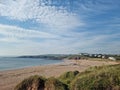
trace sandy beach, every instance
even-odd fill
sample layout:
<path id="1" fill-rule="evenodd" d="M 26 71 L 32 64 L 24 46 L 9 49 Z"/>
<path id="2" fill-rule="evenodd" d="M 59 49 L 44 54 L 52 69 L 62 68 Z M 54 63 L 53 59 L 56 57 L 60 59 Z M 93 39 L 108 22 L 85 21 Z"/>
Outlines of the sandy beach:
<path id="1" fill-rule="evenodd" d="M 13 70 L 1 71 L 0 72 L 0 90 L 14 90 L 14 87 L 23 80 L 28 77 L 34 75 L 41 75 L 46 77 L 50 77 L 54 76 L 57 77 L 63 73 L 67 71 L 72 71 L 77 70 L 81 72 L 85 70 L 90 67 L 95 66 L 107 65 L 118 64 L 118 62 L 112 61 L 101 61 L 85 60 L 76 61 L 74 60 L 64 60 L 64 62 L 59 64 L 49 65 L 41 66 L 37 66 L 25 68 Z"/>

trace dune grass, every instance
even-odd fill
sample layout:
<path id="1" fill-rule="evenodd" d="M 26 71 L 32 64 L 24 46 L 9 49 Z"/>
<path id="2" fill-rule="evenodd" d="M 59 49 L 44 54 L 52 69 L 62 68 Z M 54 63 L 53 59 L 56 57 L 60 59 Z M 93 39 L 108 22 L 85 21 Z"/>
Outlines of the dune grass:
<path id="1" fill-rule="evenodd" d="M 58 78 L 60 81 L 69 86 L 69 85 L 74 78 L 79 74 L 79 71 L 68 71 L 70 72 L 66 72 L 59 77 Z"/>
<path id="2" fill-rule="evenodd" d="M 120 64 L 116 64 L 118 65 L 101 66 L 97 67 L 98 66 L 92 67 L 83 72 L 74 71 L 70 71 L 63 74 L 59 77 L 58 78 L 54 78 L 54 77 L 46 79 L 40 76 L 33 76 L 29 78 L 24 80 L 19 84 L 16 86 L 15 90 L 120 90 Z M 28 89 L 32 87 L 35 87 L 31 89 Z"/>
<path id="3" fill-rule="evenodd" d="M 120 90 L 120 64 L 116 65 L 105 66 L 99 67 L 94 67 L 90 68 L 84 72 L 80 73 L 79 74 L 72 82 L 70 86 L 71 88 L 71 90 Z"/>
<path id="4" fill-rule="evenodd" d="M 32 76 L 24 80 L 19 84 L 16 86 L 14 90 L 32 90 L 32 89 L 35 90 L 44 90 L 44 84 L 46 80 L 44 77 L 35 75 L 36 76 Z M 33 89 L 33 88 L 34 88 L 35 89 Z"/>
<path id="5" fill-rule="evenodd" d="M 45 90 L 68 90 L 68 89 L 67 85 L 63 83 L 57 79 L 53 77 L 50 78 L 49 77 L 45 83 Z"/>

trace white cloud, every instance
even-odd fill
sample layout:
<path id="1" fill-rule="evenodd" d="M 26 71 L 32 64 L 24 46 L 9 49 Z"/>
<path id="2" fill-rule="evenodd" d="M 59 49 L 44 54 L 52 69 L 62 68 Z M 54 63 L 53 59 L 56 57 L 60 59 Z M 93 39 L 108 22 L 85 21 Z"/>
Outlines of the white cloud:
<path id="1" fill-rule="evenodd" d="M 61 9 L 57 9 L 59 8 L 55 6 L 49 6 L 45 5 L 43 1 L 41 0 L 8 0 L 7 2 L 2 0 L 0 3 L 0 15 L 3 16 L 7 16 L 9 18 L 18 20 L 23 21 L 31 19 L 36 21 L 36 22 L 45 24 L 46 26 L 51 27 L 56 29 L 65 30 L 72 29 L 79 26 L 83 26 L 84 25 L 83 21 L 78 18 L 75 14 L 71 13 L 70 13 L 63 7 L 58 7 Z M 41 6 L 40 4 L 41 2 Z"/>
<path id="2" fill-rule="evenodd" d="M 109 19 L 109 23 L 107 24 L 108 21 L 104 23 L 95 20 L 88 22 L 86 21 L 87 25 L 80 19 L 81 15 L 90 17 L 89 16 L 89 14 L 94 15 L 98 12 L 102 13 L 101 12 L 112 9 L 118 6 L 119 5 L 112 5 L 113 0 L 106 1 L 96 0 L 88 0 L 84 1 L 80 0 L 82 2 L 80 3 L 76 3 L 80 1 L 79 0 L 74 4 L 78 5 L 74 7 L 78 10 L 78 16 L 74 13 L 68 12 L 66 8 L 67 7 L 59 7 L 47 5 L 43 2 L 45 0 L 0 0 L 0 16 L 6 16 L 6 18 L 14 20 L 18 20 L 23 22 L 28 20 L 32 20 L 40 24 L 42 23 L 42 24 L 46 25 L 46 26 L 43 33 L 38 27 L 34 27 L 38 29 L 25 29 L 17 26 L 13 26 L 0 24 L 0 54 L 11 54 L 15 55 L 28 54 L 36 54 L 57 53 L 77 53 L 86 51 L 87 52 L 99 52 L 99 50 L 102 52 L 108 52 L 106 51 L 116 52 L 120 51 L 119 47 L 118 46 L 120 45 L 118 39 L 114 40 L 119 37 L 119 33 L 112 33 L 108 31 L 110 31 L 109 29 L 105 35 L 106 30 L 104 29 L 102 31 L 100 27 L 96 30 L 101 30 L 99 34 L 90 29 L 85 29 L 88 27 L 96 27 L 96 25 L 101 25 L 101 23 L 105 25 L 111 25 Z M 81 28 L 84 30 L 80 31 L 81 27 L 78 32 L 77 32 L 70 30 L 74 28 L 85 25 L 85 27 Z M 119 26 L 119 21 L 118 18 L 114 21 L 118 21 L 114 24 L 118 26 Z M 105 5 L 105 3 L 110 1 L 110 4 Z M 85 20 L 88 18 L 83 19 Z M 114 32 L 114 30 L 111 31 Z M 51 0 L 46 0 L 49 1 Z"/>
<path id="3" fill-rule="evenodd" d="M 119 51 L 119 42 L 117 41 L 110 41 L 108 40 L 113 39 L 119 36 L 119 33 L 113 34 L 102 34 L 97 35 L 92 33 L 88 31 L 88 32 L 74 33 L 70 32 L 71 33 L 66 36 L 68 37 L 60 37 L 58 33 L 58 35 L 51 34 L 49 33 L 39 32 L 41 31 L 29 30 L 31 31 L 14 26 L 4 25 L 0 25 L 0 35 L 6 36 L 4 37 L 0 37 L 0 47 L 1 51 L 0 54 L 3 55 L 11 55 L 34 54 L 45 54 L 54 53 L 52 54 L 57 53 L 55 54 L 64 53 L 71 53 L 88 52 L 94 53 L 105 52 L 109 52 L 112 50 L 108 50 L 112 47 L 112 49 L 114 53 Z M 30 39 L 32 38 L 44 38 L 41 40 L 45 39 L 45 41 L 35 41 Z M 47 39 L 47 38 L 51 38 L 52 39 Z M 28 37 L 29 39 L 27 39 Z M 6 42 L 8 43 L 5 43 Z M 16 42 L 18 43 L 15 43 Z"/>
<path id="4" fill-rule="evenodd" d="M 25 29 L 15 26 L 4 25 L 0 24 L 0 35 L 4 36 L 1 38 L 0 39 L 2 41 L 6 41 L 11 42 L 9 41 L 13 42 L 11 41 L 15 42 L 19 42 L 19 40 L 32 39 L 36 38 L 37 39 L 50 39 L 59 38 L 59 36 L 55 35 L 50 33 L 44 32 L 33 30 Z"/>

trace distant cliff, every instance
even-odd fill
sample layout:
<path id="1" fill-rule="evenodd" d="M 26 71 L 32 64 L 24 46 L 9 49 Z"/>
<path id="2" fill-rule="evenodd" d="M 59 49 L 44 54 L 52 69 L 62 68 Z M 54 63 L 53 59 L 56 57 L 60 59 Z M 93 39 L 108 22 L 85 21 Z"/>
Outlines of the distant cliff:
<path id="1" fill-rule="evenodd" d="M 20 56 L 16 58 L 37 58 L 48 59 L 57 60 L 61 60 L 68 57 L 68 55 L 38 55 L 34 56 L 30 55 L 32 56 Z"/>

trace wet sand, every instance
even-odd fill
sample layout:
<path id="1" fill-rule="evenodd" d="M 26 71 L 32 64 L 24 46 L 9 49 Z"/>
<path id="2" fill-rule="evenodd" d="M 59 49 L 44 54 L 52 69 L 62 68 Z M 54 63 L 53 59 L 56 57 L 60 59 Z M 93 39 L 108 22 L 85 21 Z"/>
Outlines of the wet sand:
<path id="1" fill-rule="evenodd" d="M 77 70 L 81 72 L 85 70 L 90 67 L 95 66 L 107 65 L 118 64 L 118 62 L 112 61 L 101 61 L 85 60 L 78 60 L 80 61 L 72 60 L 64 60 L 64 62 L 59 64 L 49 65 L 41 66 L 37 66 L 25 68 L 13 70 L 1 71 L 0 72 L 0 90 L 14 90 L 14 87 L 23 80 L 28 77 L 34 75 L 39 75 L 47 77 L 53 77 L 51 76 L 57 77 L 61 75 L 63 73 L 67 71 L 72 71 Z"/>

